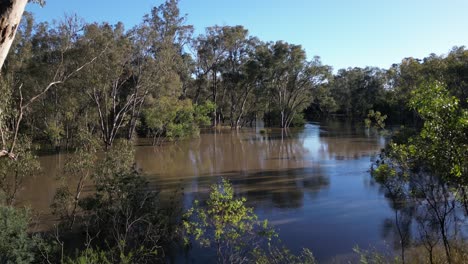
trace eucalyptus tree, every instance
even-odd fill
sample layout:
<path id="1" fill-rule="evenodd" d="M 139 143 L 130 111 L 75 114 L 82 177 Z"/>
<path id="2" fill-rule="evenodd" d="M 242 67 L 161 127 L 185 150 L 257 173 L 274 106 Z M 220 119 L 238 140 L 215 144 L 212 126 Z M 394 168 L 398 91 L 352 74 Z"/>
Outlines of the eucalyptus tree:
<path id="1" fill-rule="evenodd" d="M 436 72 L 439 69 L 439 71 L 444 78 L 443 80 L 447 85 L 452 95 L 456 96 L 460 100 L 460 104 L 464 107 L 468 107 L 468 50 L 463 46 L 461 47 L 454 47 L 449 53 L 445 59 L 435 61 L 438 62 L 434 68 Z"/>
<path id="2" fill-rule="evenodd" d="M 441 82 L 446 84 L 449 92 L 460 100 L 460 104 L 465 107 L 468 105 L 467 101 L 468 97 L 468 80 L 466 77 L 468 70 L 468 51 L 463 47 L 455 47 L 450 50 L 447 55 L 440 55 L 432 54 L 422 59 L 410 58 L 404 58 L 400 63 L 392 65 L 387 72 L 389 96 L 386 100 L 392 112 L 388 113 L 390 117 L 394 116 L 411 117 L 416 120 L 418 115 L 416 111 L 411 110 L 408 106 L 409 98 L 411 98 L 411 93 L 428 80 Z"/>
<path id="3" fill-rule="evenodd" d="M 142 99 L 132 103 L 127 137 L 131 138 L 143 110 L 154 106 L 161 97 L 170 97 L 176 101 L 182 94 L 182 89 L 190 80 L 191 67 L 193 66 L 189 56 L 185 51 L 186 45 L 190 43 L 193 32 L 193 26 L 186 24 L 186 16 L 180 14 L 177 0 L 169 0 L 157 7 L 153 7 L 150 13 L 144 16 L 143 22 L 129 32 L 130 38 L 134 47 L 132 60 L 130 64 L 132 72 L 132 81 L 135 91 Z M 149 96 L 149 100 L 145 99 Z"/>
<path id="4" fill-rule="evenodd" d="M 248 32 L 243 26 L 226 26 L 222 28 L 222 40 L 226 49 L 225 53 L 222 60 L 222 82 L 224 90 L 228 97 L 223 96 L 225 102 L 221 102 L 226 108 L 227 114 L 229 118 L 231 127 L 236 128 L 240 127 L 246 110 L 248 101 L 252 101 L 253 90 L 258 86 L 257 65 L 253 59 L 253 54 L 258 43 L 258 39 L 248 36 Z"/>
<path id="5" fill-rule="evenodd" d="M 62 146 L 68 147 L 74 139 L 84 116 L 86 116 L 88 99 L 83 94 L 81 90 L 76 89 L 76 84 L 81 81 L 77 78 L 68 78 L 65 83 L 51 87 L 49 91 L 37 99 L 37 103 L 31 106 L 31 113 L 25 116 L 25 129 L 33 139 L 39 139 L 48 141 L 54 147 L 58 148 Z M 28 79 L 35 82 L 34 89 L 39 89 L 46 86 L 50 80 L 56 79 L 57 70 L 61 68 L 65 71 L 69 68 L 78 67 L 82 63 L 86 63 L 86 60 L 81 57 L 82 44 L 79 44 L 82 35 L 85 22 L 76 15 L 72 15 L 63 17 L 60 21 L 50 25 L 47 23 L 39 23 L 35 28 L 35 33 L 31 41 L 33 58 L 27 71 L 21 78 L 24 82 Z"/>
<path id="6" fill-rule="evenodd" d="M 322 64 L 319 58 L 315 57 L 312 61 L 307 61 L 305 52 L 300 45 L 289 44 L 281 41 L 274 43 L 269 43 L 260 47 L 257 51 L 257 57 L 259 61 L 259 66 L 262 70 L 262 82 L 266 89 L 267 95 L 270 99 L 269 106 L 270 112 L 275 111 L 279 111 L 279 125 L 283 128 L 289 127 L 295 115 L 301 112 L 308 106 L 309 106 L 318 87 L 327 83 L 331 75 L 331 68 Z"/>
<path id="7" fill-rule="evenodd" d="M 66 20 L 54 28 L 45 23 L 35 25 L 32 16 L 27 14 L 18 31 L 17 37 L 10 51 L 11 53 L 4 65 L 0 88 L 3 95 L 2 99 L 3 107 L 0 116 L 0 134 L 4 157 L 8 155 L 9 159 L 0 159 L 0 189 L 9 205 L 13 204 L 24 180 L 39 173 L 40 167 L 37 158 L 34 154 L 36 150 L 32 141 L 47 133 L 48 124 L 51 120 L 60 123 L 56 126 L 61 126 L 62 121 L 57 121 L 63 109 L 58 101 L 62 102 L 68 102 L 61 89 L 67 89 L 68 82 L 73 79 L 78 72 L 94 61 L 95 57 L 86 62 L 69 59 L 76 56 L 76 37 L 72 36 L 76 32 L 72 26 L 71 20 Z"/>
<path id="8" fill-rule="evenodd" d="M 429 213 L 438 229 L 446 254 L 448 263 L 451 263 L 454 251 L 452 241 L 458 239 L 458 232 L 448 232 L 450 227 L 458 227 L 460 223 L 467 220 L 463 217 L 456 216 L 457 212 L 465 211 L 465 216 L 468 212 L 467 180 L 468 170 L 467 154 L 468 144 L 466 134 L 468 126 L 468 110 L 462 106 L 458 98 L 450 94 L 450 89 L 444 84 L 438 81 L 423 83 L 412 92 L 409 102 L 409 107 L 417 113 L 424 123 L 419 133 L 405 139 L 391 142 L 381 155 L 381 159 L 375 172 L 387 182 L 392 181 L 399 177 L 408 188 L 408 192 L 414 199 L 418 200 L 423 210 Z"/>
<path id="9" fill-rule="evenodd" d="M 18 26 L 19 28 L 20 21 L 26 6 L 28 0 L 7 0 L 0 3 L 0 32 L 2 32 L 0 39 L 0 69 L 1 69 L 11 46 L 13 42 Z"/>
<path id="10" fill-rule="evenodd" d="M 200 35 L 194 42 L 194 46 L 196 50 L 196 60 L 198 65 L 197 74 L 197 83 L 198 85 L 195 97 L 195 101 L 197 102 L 203 88 L 207 89 L 211 100 L 216 106 L 216 108 L 213 114 L 214 126 L 221 120 L 221 116 L 219 104 L 220 99 L 219 98 L 221 83 L 221 73 L 224 56 L 227 49 L 223 37 L 223 27 L 217 26 L 218 25 L 206 28 L 205 35 Z M 205 83 L 205 87 L 201 86 Z"/>
<path id="11" fill-rule="evenodd" d="M 391 119 L 398 117 L 400 122 L 406 121 L 408 117 L 415 119 L 416 114 L 407 107 L 408 100 L 411 96 L 411 92 L 418 86 L 422 79 L 424 79 L 422 71 L 422 65 L 420 59 L 411 58 L 405 58 L 399 63 L 395 63 L 387 70 L 386 74 L 388 91 L 390 91 L 386 100 L 389 110 L 387 113 Z"/>
<path id="12" fill-rule="evenodd" d="M 0 112 L 0 130 L 2 149 L 0 156 L 8 156 L 15 159 L 15 148 L 20 137 L 25 134 L 32 136 L 43 134 L 50 134 L 51 130 L 47 131 L 49 120 L 57 121 L 60 105 L 59 100 L 67 97 L 59 95 L 69 81 L 75 78 L 78 73 L 96 60 L 101 55 L 102 51 L 91 57 L 84 59 L 77 59 L 77 45 L 76 28 L 70 25 L 75 23 L 68 19 L 69 24 L 63 22 L 53 28 L 47 23 L 34 24 L 32 17 L 28 15 L 20 28 L 20 32 L 10 52 L 10 56 L 4 65 L 1 81 L 1 90 L 4 95 Z M 51 91 L 55 97 L 49 97 Z"/>
<path id="13" fill-rule="evenodd" d="M 80 75 L 82 89 L 90 99 L 90 102 L 97 113 L 98 118 L 97 122 L 100 130 L 100 135 L 106 149 L 111 147 L 119 132 L 126 123 L 133 104 L 142 100 L 142 96 L 135 90 L 131 82 L 132 73 L 130 66 L 133 46 L 121 23 L 114 26 L 105 23 L 100 25 L 96 24 L 87 25 L 82 39 L 82 43 L 92 43 L 92 45 L 83 45 L 82 56 L 86 58 L 96 57 L 102 50 L 106 50 L 100 57 L 98 62 L 85 69 Z"/>
<path id="14" fill-rule="evenodd" d="M 37 3 L 43 5 L 45 4 L 45 0 L 3 0 L 0 4 L 0 32 L 3 32 L 0 36 L 0 68 L 1 70 L 4 63 L 14 39 L 22 17 L 27 3 L 30 2 Z"/>
<path id="15" fill-rule="evenodd" d="M 364 117 L 367 113 L 377 105 L 381 99 L 384 90 L 385 78 L 385 72 L 378 68 L 373 67 L 340 69 L 334 79 L 334 81 L 331 86 L 332 95 L 338 103 L 339 109 L 342 113 L 348 116 Z"/>

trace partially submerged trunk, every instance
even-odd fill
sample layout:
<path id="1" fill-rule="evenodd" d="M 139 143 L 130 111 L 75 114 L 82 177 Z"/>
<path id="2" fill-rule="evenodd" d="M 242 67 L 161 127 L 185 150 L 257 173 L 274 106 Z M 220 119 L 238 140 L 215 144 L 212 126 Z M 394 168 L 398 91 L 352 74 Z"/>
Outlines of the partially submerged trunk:
<path id="1" fill-rule="evenodd" d="M 2 0 L 0 3 L 0 69 L 1 69 L 8 54 L 10 48 L 12 44 L 18 27 L 26 5 L 29 0 Z"/>

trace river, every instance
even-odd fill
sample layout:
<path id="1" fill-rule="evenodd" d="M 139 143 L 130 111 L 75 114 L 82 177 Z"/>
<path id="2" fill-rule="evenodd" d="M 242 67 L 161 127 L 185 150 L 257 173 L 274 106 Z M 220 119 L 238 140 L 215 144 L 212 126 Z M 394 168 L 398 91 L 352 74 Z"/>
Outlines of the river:
<path id="1" fill-rule="evenodd" d="M 292 129 L 288 131 L 273 130 L 263 134 L 257 129 L 210 131 L 203 132 L 198 138 L 171 143 L 156 147 L 140 144 L 136 150 L 136 165 L 147 177 L 152 187 L 160 189 L 162 194 L 187 208 L 196 199 L 206 199 L 209 185 L 224 177 L 233 183 L 236 193 L 247 198 L 249 206 L 253 206 L 260 219 L 268 219 L 276 227 L 283 242 L 296 253 L 303 247 L 309 247 L 320 262 L 341 261 L 353 256 L 353 247 L 372 248 L 385 251 L 393 249 L 394 238 L 386 232 L 389 221 L 394 215 L 378 185 L 372 182 L 369 172 L 372 157 L 384 146 L 385 141 L 382 137 L 363 128 L 340 122 L 310 123 L 302 129 Z M 40 156 L 43 174 L 27 181 L 20 195 L 20 203 L 28 205 L 40 214 L 42 221 L 53 221 L 48 208 L 56 191 L 57 179 L 67 154 Z"/>

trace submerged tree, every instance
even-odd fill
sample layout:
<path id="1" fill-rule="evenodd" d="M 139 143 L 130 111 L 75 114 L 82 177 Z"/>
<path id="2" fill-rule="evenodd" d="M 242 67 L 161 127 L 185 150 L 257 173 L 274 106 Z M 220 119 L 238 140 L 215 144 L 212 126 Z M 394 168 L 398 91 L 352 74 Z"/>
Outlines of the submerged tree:
<path id="1" fill-rule="evenodd" d="M 168 97 L 161 97 L 158 101 L 152 108 L 147 109 L 143 112 L 145 124 L 153 135 L 153 145 L 159 143 L 161 138 L 165 138 L 171 141 L 182 139 L 199 134 L 199 126 L 206 126 L 210 124 L 210 120 L 209 116 L 214 109 L 214 105 L 208 101 L 202 105 L 193 105 L 190 99 L 181 100 Z"/>
<path id="2" fill-rule="evenodd" d="M 268 104 L 267 111 L 272 113 L 276 111 L 279 113 L 279 125 L 283 128 L 289 127 L 294 117 L 311 104 L 315 91 L 318 90 L 319 86 L 327 83 L 331 73 L 331 68 L 322 64 L 317 56 L 313 61 L 306 61 L 306 55 L 301 46 L 280 42 L 266 44 L 258 48 L 256 57 L 257 56 L 262 74 L 261 84 L 267 92 Z"/>
<path id="3" fill-rule="evenodd" d="M 342 69 L 338 71 L 330 88 L 331 90 L 331 94 L 338 104 L 338 111 L 348 116 L 366 117 L 365 116 L 370 109 L 380 110 L 378 108 L 381 103 L 384 91 L 384 85 L 385 79 L 383 70 L 376 68 L 368 67 L 366 68 L 354 68 Z"/>
<path id="4" fill-rule="evenodd" d="M 184 50 L 187 44 L 189 44 L 193 31 L 193 27 L 186 24 L 186 16 L 181 15 L 178 6 L 178 1 L 172 0 L 164 3 L 157 7 L 152 8 L 150 14 L 145 15 L 142 23 L 128 33 L 134 47 L 132 51 L 134 53 L 131 64 L 131 81 L 136 93 L 142 100 L 134 101 L 131 107 L 128 128 L 127 139 L 131 138 L 144 111 L 153 107 L 162 97 L 169 97 L 176 100 L 183 95 L 184 86 L 188 85 L 190 78 L 190 57 Z"/>
<path id="5" fill-rule="evenodd" d="M 15 149 L 22 130 L 29 129 L 32 138 L 36 139 L 38 132 L 31 129 L 38 126 L 38 118 L 45 123 L 57 124 L 57 117 L 59 113 L 57 87 L 63 88 L 67 84 L 81 71 L 91 64 L 102 54 L 102 50 L 94 56 L 82 60 L 75 59 L 77 54 L 77 39 L 74 25 L 65 24 L 71 20 L 64 21 L 56 28 L 50 28 L 47 23 L 41 23 L 34 29 L 33 18 L 28 15 L 21 28 L 19 37 L 12 48 L 10 57 L 5 64 L 0 84 L 0 89 L 5 95 L 2 99 L 0 111 L 0 132 L 2 148 L 0 152 L 0 157 L 8 156 L 13 159 L 15 158 Z M 55 100 L 47 100 L 50 104 L 44 104 L 45 99 L 52 90 L 55 95 Z M 50 135 L 53 130 L 42 125 L 46 134 Z M 38 102 L 42 102 L 42 111 L 38 111 Z"/>
<path id="6" fill-rule="evenodd" d="M 419 218 L 419 223 L 423 224 L 430 220 L 436 226 L 444 247 L 447 261 L 451 263 L 454 255 L 451 241 L 458 239 L 458 232 L 449 232 L 451 227 L 457 228 L 457 222 L 462 218 L 456 217 L 457 208 L 464 208 L 466 215 L 467 201 L 466 196 L 468 165 L 466 157 L 468 156 L 468 142 L 466 136 L 468 125 L 468 111 L 460 105 L 458 99 L 450 94 L 444 84 L 437 82 L 430 82 L 423 85 L 412 92 L 412 97 L 410 101 L 410 107 L 416 111 L 424 121 L 424 125 L 419 133 L 401 142 L 391 143 L 381 155 L 377 169 L 373 172 L 385 187 L 390 182 L 398 181 L 409 198 L 413 200 L 412 204 L 416 205 L 428 213 L 425 219 Z M 425 233 L 426 244 L 430 254 L 432 254 L 433 242 L 427 243 L 428 233 Z"/>

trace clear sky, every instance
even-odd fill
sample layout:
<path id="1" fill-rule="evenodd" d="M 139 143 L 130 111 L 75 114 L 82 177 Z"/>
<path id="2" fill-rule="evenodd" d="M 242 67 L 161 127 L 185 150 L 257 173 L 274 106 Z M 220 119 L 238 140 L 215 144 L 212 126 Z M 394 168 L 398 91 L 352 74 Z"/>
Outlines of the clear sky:
<path id="1" fill-rule="evenodd" d="M 406 57 L 423 58 L 431 53 L 442 54 L 446 53 L 454 46 L 468 45 L 468 0 L 255 0 L 180 0 L 181 13 L 188 14 L 188 23 L 195 26 L 196 34 L 204 32 L 205 27 L 215 25 L 242 25 L 249 29 L 250 34 L 256 36 L 265 41 L 283 40 L 291 43 L 303 45 L 310 59 L 315 55 L 321 56 L 323 62 L 336 68 L 375 66 L 386 68 Z M 163 0 L 47 0 L 46 6 L 42 8 L 30 3 L 27 9 L 33 12 L 39 21 L 59 20 L 65 14 L 75 13 L 84 18 L 87 22 L 106 21 L 114 23 L 122 20 L 128 29 L 139 23 L 143 15 L 149 12 L 151 7 L 161 4 Z"/>

